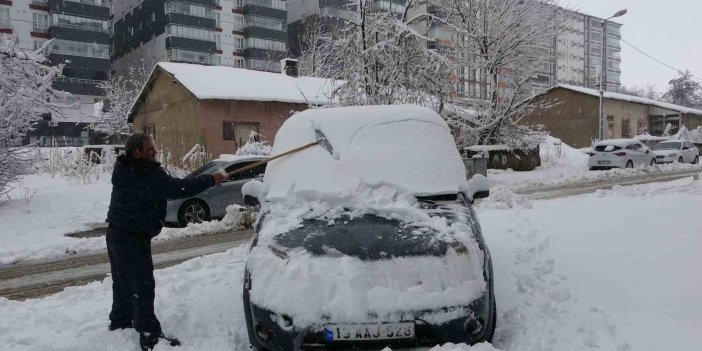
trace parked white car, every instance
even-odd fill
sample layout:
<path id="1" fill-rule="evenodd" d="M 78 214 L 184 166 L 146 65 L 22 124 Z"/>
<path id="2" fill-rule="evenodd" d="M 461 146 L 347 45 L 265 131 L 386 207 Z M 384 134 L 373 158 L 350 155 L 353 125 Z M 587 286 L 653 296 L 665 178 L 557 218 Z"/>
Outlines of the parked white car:
<path id="1" fill-rule="evenodd" d="M 683 163 L 690 163 L 697 164 L 699 161 L 699 153 L 697 148 L 691 142 L 678 140 L 674 141 L 663 141 L 654 146 L 654 151 L 657 163 L 670 163 L 674 162 Z"/>
<path id="2" fill-rule="evenodd" d="M 589 170 L 620 168 L 631 168 L 641 165 L 652 165 L 656 164 L 656 156 L 649 147 L 636 140 L 630 139 L 613 139 L 601 141 L 595 144 L 589 153 Z"/>

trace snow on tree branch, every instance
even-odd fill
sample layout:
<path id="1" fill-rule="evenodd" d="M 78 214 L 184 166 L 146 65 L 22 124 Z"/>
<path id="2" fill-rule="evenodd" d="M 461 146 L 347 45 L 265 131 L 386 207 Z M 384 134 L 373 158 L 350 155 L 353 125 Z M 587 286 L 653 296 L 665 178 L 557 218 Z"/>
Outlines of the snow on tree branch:
<path id="1" fill-rule="evenodd" d="M 43 114 L 51 113 L 55 115 L 61 115 L 61 111 L 55 101 L 66 101 L 70 94 L 54 90 L 52 86 L 53 80 L 62 74 L 63 65 L 51 66 L 47 58 L 42 55 L 42 48 L 49 44 L 45 43 L 43 47 L 34 52 L 28 52 L 19 48 L 17 37 L 0 37 L 0 194 L 6 193 L 9 189 L 10 184 L 26 171 L 33 152 L 20 146 L 22 139 L 26 136 L 27 132 L 33 129 L 36 122 L 41 120 Z"/>
<path id="2" fill-rule="evenodd" d="M 106 107 L 104 106 L 103 111 L 98 118 L 96 125 L 96 129 L 105 133 L 109 136 L 128 134 L 130 132 L 127 120 L 129 111 L 135 102 L 153 67 L 145 65 L 143 61 L 137 67 L 131 66 L 126 73 L 117 76 L 113 76 L 110 80 L 100 84 L 100 88 L 104 90 Z"/>

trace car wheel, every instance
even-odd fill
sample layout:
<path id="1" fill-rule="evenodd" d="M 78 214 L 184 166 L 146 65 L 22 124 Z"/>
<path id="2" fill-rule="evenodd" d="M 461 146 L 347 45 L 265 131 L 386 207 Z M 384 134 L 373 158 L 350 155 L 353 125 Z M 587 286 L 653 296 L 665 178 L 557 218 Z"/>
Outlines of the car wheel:
<path id="1" fill-rule="evenodd" d="M 677 162 L 679 163 L 683 163 L 684 161 L 682 156 L 679 157 Z"/>
<path id="2" fill-rule="evenodd" d="M 694 160 L 693 160 L 692 164 L 698 164 L 699 162 L 699 156 L 695 156 Z"/>
<path id="3" fill-rule="evenodd" d="M 625 168 L 633 168 L 633 162 L 630 160 L 626 163 Z"/>
<path id="4" fill-rule="evenodd" d="M 197 199 L 191 199 L 184 202 L 181 206 L 178 212 L 178 220 L 180 225 L 185 226 L 189 224 L 201 223 L 204 221 L 210 221 L 210 216 L 209 209 L 206 203 L 201 200 Z"/>
<path id="5" fill-rule="evenodd" d="M 657 164 L 656 160 L 655 158 L 651 160 L 650 165 L 651 166 L 653 166 Z"/>

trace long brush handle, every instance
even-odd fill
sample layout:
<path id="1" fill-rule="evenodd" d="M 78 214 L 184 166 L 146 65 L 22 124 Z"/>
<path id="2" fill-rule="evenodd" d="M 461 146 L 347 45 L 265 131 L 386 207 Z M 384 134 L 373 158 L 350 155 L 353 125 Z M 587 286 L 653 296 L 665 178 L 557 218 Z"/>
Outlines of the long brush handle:
<path id="1" fill-rule="evenodd" d="M 247 171 L 263 164 L 265 164 L 271 161 L 308 148 L 318 144 L 320 142 L 315 141 L 285 152 L 268 158 L 257 162 L 247 166 L 240 168 L 228 173 L 228 176 L 230 176 Z"/>

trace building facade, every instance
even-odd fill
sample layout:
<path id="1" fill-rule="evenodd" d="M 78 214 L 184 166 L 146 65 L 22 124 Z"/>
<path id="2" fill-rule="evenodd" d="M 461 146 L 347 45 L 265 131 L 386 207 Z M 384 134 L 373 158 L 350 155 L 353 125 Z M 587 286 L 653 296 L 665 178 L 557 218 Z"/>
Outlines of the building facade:
<path id="1" fill-rule="evenodd" d="M 53 64 L 64 63 L 63 76 L 54 81 L 54 88 L 72 93 L 69 103 L 70 107 L 63 109 L 64 119 L 76 123 L 91 119 L 94 114 L 94 104 L 102 100 L 103 93 L 98 85 L 107 79 L 110 65 L 109 46 L 109 28 L 110 4 L 104 0 L 0 0 L 0 35 L 9 35 L 17 38 L 20 49 L 31 50 L 39 49 L 48 39 L 54 39 L 46 48 L 45 53 Z"/>
<path id="2" fill-rule="evenodd" d="M 113 69 L 114 73 L 125 72 L 131 67 L 141 65 L 152 66 L 156 63 L 165 61 L 195 63 L 210 65 L 222 65 L 268 71 L 280 71 L 279 61 L 286 56 L 287 48 L 286 20 L 287 16 L 285 1 L 279 0 L 189 0 L 185 1 L 163 0 L 147 0 L 141 1 L 115 0 L 113 7 L 114 18 L 112 43 L 113 55 Z"/>

